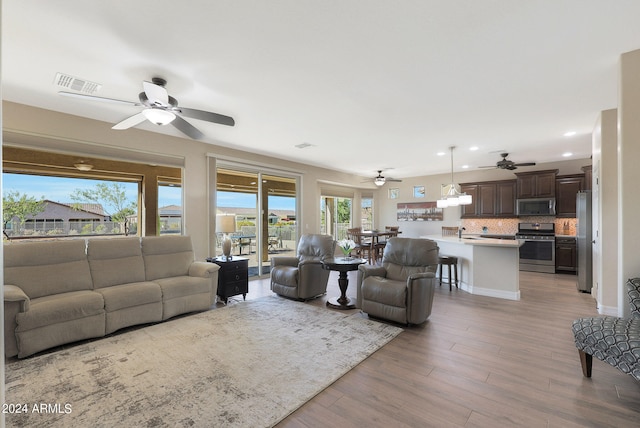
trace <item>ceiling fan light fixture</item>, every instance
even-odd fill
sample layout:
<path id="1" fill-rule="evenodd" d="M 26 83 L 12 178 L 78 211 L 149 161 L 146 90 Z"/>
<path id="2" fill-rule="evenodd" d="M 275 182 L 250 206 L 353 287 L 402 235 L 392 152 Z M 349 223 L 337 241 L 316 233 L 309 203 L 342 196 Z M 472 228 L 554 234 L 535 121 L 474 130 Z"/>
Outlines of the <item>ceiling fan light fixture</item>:
<path id="1" fill-rule="evenodd" d="M 379 177 L 381 176 L 377 177 L 376 177 L 374 181 L 374 184 L 379 187 L 384 185 L 386 181 L 384 177 Z"/>
<path id="2" fill-rule="evenodd" d="M 92 170 L 94 166 L 91 164 L 87 163 L 84 161 L 80 161 L 76 163 L 75 162 L 74 167 L 77 169 L 81 171 L 87 172 Z"/>
<path id="3" fill-rule="evenodd" d="M 163 109 L 155 108 L 149 108 L 142 111 L 142 113 L 146 119 L 153 123 L 157 125 L 166 125 L 172 122 L 176 118 L 175 114 L 169 111 Z"/>

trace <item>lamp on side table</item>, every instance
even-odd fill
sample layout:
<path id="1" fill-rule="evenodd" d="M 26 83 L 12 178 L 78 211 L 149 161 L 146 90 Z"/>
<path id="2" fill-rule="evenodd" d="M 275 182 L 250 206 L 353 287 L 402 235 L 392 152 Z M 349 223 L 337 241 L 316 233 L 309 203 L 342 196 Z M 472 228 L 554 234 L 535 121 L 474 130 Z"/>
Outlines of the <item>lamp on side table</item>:
<path id="1" fill-rule="evenodd" d="M 216 215 L 216 232 L 223 233 L 224 237 L 222 244 L 222 249 L 223 255 L 227 261 L 231 259 L 231 248 L 232 244 L 228 233 L 234 233 L 236 229 L 235 215 Z"/>

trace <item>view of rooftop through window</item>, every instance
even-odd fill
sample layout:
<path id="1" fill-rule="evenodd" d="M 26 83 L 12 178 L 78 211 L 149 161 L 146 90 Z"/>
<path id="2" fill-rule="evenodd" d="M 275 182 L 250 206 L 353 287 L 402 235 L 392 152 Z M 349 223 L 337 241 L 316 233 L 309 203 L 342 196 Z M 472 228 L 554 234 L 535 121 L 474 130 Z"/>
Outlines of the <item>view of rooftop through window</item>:
<path id="1" fill-rule="evenodd" d="M 22 237 L 109 234 L 119 235 L 124 234 L 133 235 L 137 233 L 138 194 L 139 190 L 138 183 L 132 182 L 20 174 L 3 173 L 3 203 L 4 207 L 3 230 L 6 237 Z M 182 190 L 180 186 L 159 186 L 159 202 L 161 233 L 181 233 L 181 208 Z M 167 207 L 168 218 L 163 219 L 162 207 Z M 32 204 L 25 210 L 26 204 L 29 200 Z"/>

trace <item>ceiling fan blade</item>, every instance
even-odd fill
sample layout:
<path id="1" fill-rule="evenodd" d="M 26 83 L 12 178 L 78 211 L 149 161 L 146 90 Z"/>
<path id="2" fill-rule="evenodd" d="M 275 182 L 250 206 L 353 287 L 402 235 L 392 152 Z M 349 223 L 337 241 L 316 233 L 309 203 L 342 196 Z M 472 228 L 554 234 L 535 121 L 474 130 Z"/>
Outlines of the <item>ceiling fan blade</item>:
<path id="1" fill-rule="evenodd" d="M 169 104 L 169 97 L 166 89 L 163 87 L 151 82 L 143 81 L 143 85 L 144 91 L 149 101 L 154 104 L 159 104 L 165 106 Z"/>
<path id="2" fill-rule="evenodd" d="M 75 93 L 63 91 L 59 91 L 58 94 L 64 96 L 89 100 L 95 101 L 99 101 L 113 103 L 123 104 L 135 106 L 139 106 L 143 104 L 137 102 L 133 102 L 129 101 L 116 99 L 101 97 L 89 95 Z"/>
<path id="3" fill-rule="evenodd" d="M 188 122 L 181 117 L 176 115 L 176 118 L 170 123 L 183 133 L 190 137 L 190 138 L 198 140 L 203 138 L 204 134 Z"/>
<path id="4" fill-rule="evenodd" d="M 230 126 L 234 126 L 236 121 L 231 117 L 215 113 L 194 109 L 189 108 L 179 107 L 179 111 L 185 116 L 191 118 L 197 119 L 219 124 Z"/>
<path id="5" fill-rule="evenodd" d="M 537 164 L 534 162 L 529 162 L 525 163 L 515 163 L 514 166 L 534 166 Z"/>
<path id="6" fill-rule="evenodd" d="M 402 180 L 400 179 L 386 178 L 386 181 L 389 182 L 402 182 Z"/>
<path id="7" fill-rule="evenodd" d="M 141 112 L 134 115 L 114 125 L 112 129 L 119 130 L 123 130 L 137 125 L 145 121 L 146 119 L 145 115 Z"/>

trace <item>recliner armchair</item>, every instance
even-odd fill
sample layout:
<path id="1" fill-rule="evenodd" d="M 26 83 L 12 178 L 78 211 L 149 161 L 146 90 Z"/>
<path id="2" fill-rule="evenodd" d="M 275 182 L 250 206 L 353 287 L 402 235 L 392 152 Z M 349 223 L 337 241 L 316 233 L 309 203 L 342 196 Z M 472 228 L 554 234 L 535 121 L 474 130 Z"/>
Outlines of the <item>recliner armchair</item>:
<path id="1" fill-rule="evenodd" d="M 326 293 L 327 285 L 330 271 L 322 268 L 322 260 L 333 257 L 336 243 L 330 235 L 306 234 L 301 236 L 297 249 L 297 257 L 285 256 L 271 257 L 270 289 L 278 295 L 301 300 L 308 300 Z"/>
<path id="2" fill-rule="evenodd" d="M 380 266 L 359 265 L 357 287 L 357 307 L 370 316 L 405 324 L 421 324 L 429 317 L 432 307 L 436 280 L 435 274 L 438 262 L 438 247 L 436 242 L 428 239 L 400 238 L 395 237 L 388 239 Z"/>

